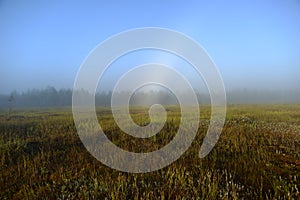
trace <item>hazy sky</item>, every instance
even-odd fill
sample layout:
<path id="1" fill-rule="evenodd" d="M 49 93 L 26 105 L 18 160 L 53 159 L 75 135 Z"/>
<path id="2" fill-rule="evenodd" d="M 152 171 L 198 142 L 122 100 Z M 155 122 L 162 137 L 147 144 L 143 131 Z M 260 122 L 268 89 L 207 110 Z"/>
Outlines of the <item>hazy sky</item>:
<path id="1" fill-rule="evenodd" d="M 30 88 L 43 88 L 49 85 L 58 88 L 72 88 L 77 71 L 79 67 L 90 51 L 101 42 L 111 36 L 125 30 L 143 27 L 161 27 L 173 29 L 183 33 L 191 37 L 204 47 L 216 64 L 223 77 L 226 88 L 239 88 L 300 89 L 300 0 L 281 0 L 265 1 L 261 0 L 235 1 L 131 1 L 34 1 L 1 0 L 0 5 L 0 93 L 8 93 L 15 89 L 19 91 L 25 91 Z M 107 75 L 106 80 L 112 80 L 125 69 L 121 65 L 135 63 L 134 58 L 139 56 L 131 56 L 132 60 L 127 59 L 111 68 Z M 137 63 L 159 59 L 168 60 L 169 55 L 146 52 Z M 182 66 L 181 70 L 186 71 Z"/>

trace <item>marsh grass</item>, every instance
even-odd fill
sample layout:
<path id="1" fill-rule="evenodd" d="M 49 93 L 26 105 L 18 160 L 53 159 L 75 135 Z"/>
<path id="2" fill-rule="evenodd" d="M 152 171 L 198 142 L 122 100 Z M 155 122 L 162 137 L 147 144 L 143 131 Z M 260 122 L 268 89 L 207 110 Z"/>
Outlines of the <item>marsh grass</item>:
<path id="1" fill-rule="evenodd" d="M 0 199 L 7 199 L 244 199 L 300 199 L 300 105 L 230 105 L 222 134 L 217 144 L 210 154 L 202 160 L 198 158 L 199 149 L 208 127 L 210 112 L 210 106 L 201 106 L 201 120 L 198 133 L 190 148 L 175 162 L 169 166 L 154 172 L 143 174 L 132 174 L 116 171 L 102 164 L 90 155 L 82 144 L 76 132 L 70 108 L 56 109 L 22 110 L 13 111 L 8 121 L 3 110 L 0 116 Z M 137 139 L 123 133 L 116 125 L 108 108 L 97 108 L 98 119 L 106 134 L 115 144 L 130 151 L 139 152 L 149 152 L 160 148 L 172 140 L 178 128 L 180 120 L 180 111 L 178 107 L 167 107 L 168 115 L 167 121 L 161 132 L 148 139 Z M 150 122 L 147 109 L 140 107 L 132 107 L 131 112 L 133 119 L 137 124 L 144 125 Z"/>

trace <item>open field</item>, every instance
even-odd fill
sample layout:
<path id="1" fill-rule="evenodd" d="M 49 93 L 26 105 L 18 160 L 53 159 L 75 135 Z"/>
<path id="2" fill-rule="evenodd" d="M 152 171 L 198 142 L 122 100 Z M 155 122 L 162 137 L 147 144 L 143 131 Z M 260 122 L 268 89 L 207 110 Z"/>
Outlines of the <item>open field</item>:
<path id="1" fill-rule="evenodd" d="M 89 154 L 81 142 L 76 132 L 70 108 L 59 108 L 14 110 L 9 121 L 6 117 L 6 111 L 2 110 L 0 116 L 0 199 L 242 199 L 300 199 L 300 105 L 229 105 L 225 125 L 221 136 L 217 144 L 210 154 L 203 159 L 199 159 L 198 154 L 202 140 L 207 130 L 210 116 L 210 106 L 202 106 L 200 127 L 196 138 L 189 149 L 175 162 L 169 166 L 154 172 L 142 174 L 133 174 L 120 172 L 109 168 L 102 164 Z M 149 152 L 162 147 L 171 141 L 178 128 L 180 117 L 179 107 L 167 107 L 168 113 L 168 119 L 162 131 L 149 139 L 136 139 L 121 132 L 115 123 L 108 108 L 98 108 L 97 113 L 100 123 L 108 137 L 117 145 L 125 149 L 136 152 Z M 138 124 L 143 125 L 149 121 L 147 110 L 141 107 L 132 108 L 132 117 Z"/>

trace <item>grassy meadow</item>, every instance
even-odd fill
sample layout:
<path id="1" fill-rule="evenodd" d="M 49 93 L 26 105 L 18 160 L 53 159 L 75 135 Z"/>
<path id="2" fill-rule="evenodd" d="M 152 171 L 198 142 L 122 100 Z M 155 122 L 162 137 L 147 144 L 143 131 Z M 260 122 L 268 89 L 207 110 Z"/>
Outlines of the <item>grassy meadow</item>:
<path id="1" fill-rule="evenodd" d="M 290 105 L 229 105 L 225 125 L 219 141 L 209 155 L 202 159 L 198 157 L 199 150 L 209 124 L 210 106 L 201 106 L 201 119 L 197 135 L 191 146 L 179 159 L 169 166 L 157 171 L 143 174 L 131 174 L 111 169 L 97 161 L 85 148 L 77 135 L 72 116 L 71 108 L 15 109 L 12 111 L 11 118 L 7 120 L 7 110 L 1 110 L 0 117 L 0 199 L 300 199 L 300 105 Z M 108 138 L 118 146 L 129 151 L 138 152 L 150 152 L 162 147 L 172 140 L 178 128 L 180 120 L 180 112 L 178 107 L 169 105 L 167 121 L 161 132 L 148 139 L 137 139 L 123 133 L 114 122 L 111 112 L 108 108 L 97 108 L 97 114 L 99 122 Z M 134 107 L 131 111 L 132 117 L 137 124 L 144 125 L 149 122 L 148 110 L 142 107 Z"/>

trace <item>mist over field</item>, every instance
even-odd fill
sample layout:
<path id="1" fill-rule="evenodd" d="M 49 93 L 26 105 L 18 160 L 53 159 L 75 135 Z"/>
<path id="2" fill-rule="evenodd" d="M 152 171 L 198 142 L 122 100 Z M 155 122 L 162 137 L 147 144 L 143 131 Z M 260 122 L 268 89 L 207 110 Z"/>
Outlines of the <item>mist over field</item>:
<path id="1" fill-rule="evenodd" d="M 138 199 L 146 200 L 159 199 L 300 199 L 300 24 L 300 0 L 236 0 L 188 1 L 152 0 L 102 1 L 96 0 L 82 1 L 0 0 L 0 199 L 109 199 L 113 200 Z"/>
<path id="2" fill-rule="evenodd" d="M 48 87 L 44 89 L 34 89 L 20 93 L 15 91 L 9 95 L 0 95 L 0 107 L 7 109 L 10 105 L 14 108 L 23 107 L 49 107 L 72 106 L 72 89 L 62 89 L 58 90 L 53 87 Z M 233 90 L 227 92 L 227 104 L 246 104 L 289 103 L 300 103 L 300 92 L 296 90 L 284 90 L 280 91 L 264 90 L 252 90 L 245 89 L 241 90 Z M 178 100 L 174 94 L 167 90 L 148 90 L 144 91 L 136 91 L 131 97 L 130 105 L 150 105 L 158 103 L 164 105 L 178 105 Z M 102 91 L 95 94 L 95 106 L 111 106 L 111 91 Z M 210 104 L 210 95 L 206 92 L 196 91 L 199 104 Z M 117 92 L 117 96 L 121 102 L 127 91 Z M 83 98 L 90 94 L 87 92 L 83 94 Z M 9 102 L 10 97 L 13 97 L 13 101 Z"/>
<path id="3" fill-rule="evenodd" d="M 0 54 L 0 95 L 8 95 L 15 90 L 20 94 L 35 89 L 42 90 L 49 86 L 53 86 L 58 91 L 63 88 L 72 89 L 78 70 L 93 48 L 111 36 L 130 29 L 146 27 L 160 27 L 178 31 L 193 39 L 202 46 L 216 65 L 223 79 L 229 102 L 291 102 L 298 101 L 298 94 L 300 90 L 300 55 L 300 2 L 291 0 L 287 1 L 267 1 L 227 2 L 219 1 L 215 3 L 193 1 L 189 3 L 182 2 L 177 3 L 155 1 L 147 2 L 133 1 L 129 3 L 95 2 L 88 4 L 77 2 L 71 2 L 72 6 L 65 2 L 41 2 L 33 1 L 18 3 L 11 1 L 0 1 L 0 41 L 1 45 Z M 160 63 L 173 67 L 186 77 L 196 89 L 203 93 L 203 79 L 196 74 L 192 66 L 182 59 L 170 53 L 148 49 L 129 53 L 115 60 L 109 67 L 102 78 L 100 91 L 109 92 L 119 77 L 133 67 L 147 63 Z M 166 75 L 166 79 L 173 78 Z"/>

